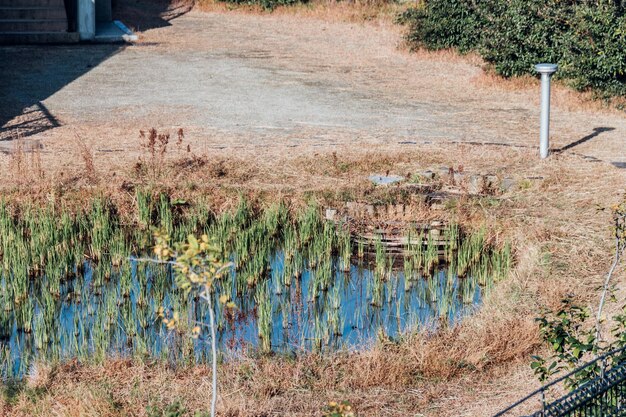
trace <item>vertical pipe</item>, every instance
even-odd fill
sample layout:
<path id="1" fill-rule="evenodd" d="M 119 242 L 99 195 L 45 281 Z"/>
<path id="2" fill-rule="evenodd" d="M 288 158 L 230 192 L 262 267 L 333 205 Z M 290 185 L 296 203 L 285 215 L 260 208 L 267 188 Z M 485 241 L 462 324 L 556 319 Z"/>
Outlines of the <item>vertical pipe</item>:
<path id="1" fill-rule="evenodd" d="M 543 159 L 547 158 L 549 154 L 549 135 L 550 113 L 550 104 L 551 76 L 555 73 L 558 68 L 556 64 L 539 64 L 535 66 L 535 70 L 541 74 L 541 103 L 540 126 L 540 157 Z"/>
<path id="2" fill-rule="evenodd" d="M 541 102 L 540 125 L 540 155 L 541 159 L 547 158 L 549 154 L 549 135 L 550 113 L 550 92 L 551 88 L 550 75 L 546 73 L 541 73 Z"/>
<path id="3" fill-rule="evenodd" d="M 78 0 L 77 21 L 77 25 L 79 34 L 81 40 L 93 40 L 95 36 L 96 22 L 96 9 L 95 0 Z"/>

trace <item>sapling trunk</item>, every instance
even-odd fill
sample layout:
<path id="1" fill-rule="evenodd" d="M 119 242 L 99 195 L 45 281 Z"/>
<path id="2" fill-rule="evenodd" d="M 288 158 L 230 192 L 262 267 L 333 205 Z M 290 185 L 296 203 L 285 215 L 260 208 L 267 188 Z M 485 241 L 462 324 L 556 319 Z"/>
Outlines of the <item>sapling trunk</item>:
<path id="1" fill-rule="evenodd" d="M 216 413 L 217 391 L 217 347 L 215 325 L 215 321 L 210 292 L 208 286 L 205 286 L 201 297 L 207 301 L 209 308 L 209 326 L 211 334 L 212 363 L 212 389 L 211 412 L 211 417 L 215 417 Z"/>
<path id="2" fill-rule="evenodd" d="M 616 237 L 616 248 L 614 260 L 608 273 L 605 280 L 596 318 L 596 324 L 595 341 L 596 345 L 600 343 L 601 331 L 602 313 L 611 279 L 614 272 L 619 262 L 621 254 L 626 246 L 621 245 L 619 237 Z M 595 354 L 597 358 L 600 353 L 599 351 Z"/>

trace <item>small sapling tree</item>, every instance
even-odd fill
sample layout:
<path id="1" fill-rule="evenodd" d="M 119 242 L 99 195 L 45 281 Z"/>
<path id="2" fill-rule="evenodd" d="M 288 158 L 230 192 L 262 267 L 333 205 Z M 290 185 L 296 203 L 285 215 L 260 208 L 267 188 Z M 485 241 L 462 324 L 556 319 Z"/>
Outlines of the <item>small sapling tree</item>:
<path id="1" fill-rule="evenodd" d="M 216 329 L 212 298 L 214 282 L 221 277 L 231 265 L 223 261 L 220 248 L 206 234 L 198 238 L 190 234 L 186 241 L 172 246 L 170 242 L 170 236 L 161 232 L 155 232 L 156 243 L 153 251 L 158 259 L 134 259 L 138 261 L 164 263 L 172 265 L 175 275 L 176 285 L 188 295 L 192 293 L 200 299 L 208 303 L 209 323 L 197 323 L 191 332 L 194 337 L 198 337 L 206 327 L 210 333 L 210 337 L 212 353 L 212 397 L 210 407 L 212 417 L 216 415 L 217 392 L 218 388 L 217 373 L 217 352 Z M 176 311 L 170 318 L 163 318 L 163 322 L 170 330 L 176 328 L 179 316 Z M 226 299 L 220 299 L 220 302 L 227 303 L 228 308 L 234 308 L 234 304 Z"/>

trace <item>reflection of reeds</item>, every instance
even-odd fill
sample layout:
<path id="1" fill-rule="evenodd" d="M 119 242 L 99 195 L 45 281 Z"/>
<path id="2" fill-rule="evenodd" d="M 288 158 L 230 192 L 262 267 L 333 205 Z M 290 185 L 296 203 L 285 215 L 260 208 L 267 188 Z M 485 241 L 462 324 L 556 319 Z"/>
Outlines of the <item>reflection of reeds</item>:
<path id="1" fill-rule="evenodd" d="M 412 285 L 412 282 L 415 278 L 414 273 L 415 275 L 414 266 L 414 258 L 411 256 L 405 256 L 404 260 L 403 271 L 405 291 L 409 291 Z"/>
<path id="2" fill-rule="evenodd" d="M 340 313 L 341 305 L 341 294 L 339 290 L 339 286 L 335 286 L 333 290 L 328 293 L 329 299 L 327 310 L 327 324 L 330 331 L 333 336 L 342 336 L 343 330 L 344 320 Z"/>
<path id="3" fill-rule="evenodd" d="M 388 267 L 389 257 L 386 252 L 386 250 L 382 242 L 382 235 L 377 235 L 375 241 L 375 275 L 381 280 L 385 279 Z"/>
<path id="4" fill-rule="evenodd" d="M 272 324 L 272 305 L 267 284 L 263 285 L 259 285 L 256 290 L 255 300 L 257 307 L 257 325 L 258 329 L 259 345 L 261 352 L 265 353 L 269 353 L 271 350 Z"/>

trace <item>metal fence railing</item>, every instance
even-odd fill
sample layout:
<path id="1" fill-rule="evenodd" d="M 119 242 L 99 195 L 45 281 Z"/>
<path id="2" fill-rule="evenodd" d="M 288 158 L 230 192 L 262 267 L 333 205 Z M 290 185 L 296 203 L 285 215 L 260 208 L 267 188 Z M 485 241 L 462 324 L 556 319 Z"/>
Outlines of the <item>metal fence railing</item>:
<path id="1" fill-rule="evenodd" d="M 593 360 L 533 392 L 495 415 L 494 417 L 513 416 L 540 417 L 595 417 L 626 416 L 626 347 L 605 354 Z M 583 375 L 592 376 L 588 381 L 568 392 L 566 388 L 567 383 L 575 380 L 577 375 Z M 547 396 L 556 394 L 560 395 L 557 399 L 549 401 Z"/>

